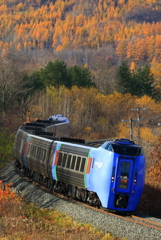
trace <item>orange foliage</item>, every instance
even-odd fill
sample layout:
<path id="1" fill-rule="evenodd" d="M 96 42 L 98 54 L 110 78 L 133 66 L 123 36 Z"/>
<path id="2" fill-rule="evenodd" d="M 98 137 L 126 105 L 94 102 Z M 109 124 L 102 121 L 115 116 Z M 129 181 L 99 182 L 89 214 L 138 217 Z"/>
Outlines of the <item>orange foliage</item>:
<path id="1" fill-rule="evenodd" d="M 40 49 L 47 48 L 53 48 L 59 51 L 69 48 L 77 49 L 82 47 L 96 49 L 113 44 L 112 45 L 114 50 L 113 55 L 116 54 L 120 62 L 127 58 L 130 65 L 132 61 L 137 65 L 144 61 L 151 62 L 155 55 L 158 63 L 160 62 L 161 52 L 161 22 L 155 22 L 143 21 L 133 21 L 132 15 L 137 18 L 137 13 L 139 14 L 140 9 L 144 9 L 148 11 L 156 11 L 156 16 L 159 16 L 161 5 L 155 0 L 145 0 L 135 1 L 131 0 L 127 1 L 123 0 L 114 1 L 108 0 L 99 0 L 97 4 L 94 0 L 87 2 L 85 0 L 79 1 L 70 0 L 66 1 L 57 0 L 46 4 L 41 4 L 40 0 L 33 1 L 29 0 L 29 7 L 27 4 L 14 1 L 12 5 L 1 3 L 0 6 L 1 38 L 0 51 L 7 51 L 13 47 L 20 51 L 25 49 L 36 48 Z M 141 11 L 143 20 L 145 16 Z M 32 44 L 36 42 L 38 44 Z"/>
<path id="2" fill-rule="evenodd" d="M 127 46 L 127 58 L 131 60 L 133 60 L 134 56 L 134 46 L 132 42 L 130 41 Z"/>
<path id="3" fill-rule="evenodd" d="M 131 62 L 130 69 L 131 71 L 136 70 L 136 66 L 135 62 Z"/>
<path id="4" fill-rule="evenodd" d="M 156 35 L 156 46 L 155 44 L 156 48 L 156 56 L 159 61 L 160 61 L 161 57 L 161 35 Z"/>
<path id="5" fill-rule="evenodd" d="M 160 104 L 155 102 L 156 101 L 152 99 L 152 98 L 145 95 L 145 96 L 142 97 L 135 100 L 135 102 L 139 108 L 147 108 L 147 111 L 151 110 L 152 111 L 158 113 L 160 113 L 161 109 L 161 108 Z"/>
<path id="6" fill-rule="evenodd" d="M 4 206 L 4 202 L 5 203 L 11 199 L 18 200 L 20 200 L 20 198 L 16 196 L 16 194 L 15 193 L 11 191 L 11 186 L 12 186 L 11 182 L 10 184 L 3 184 L 2 180 L 1 182 L 0 180 L 0 212 L 3 211 Z"/>
<path id="7" fill-rule="evenodd" d="M 121 61 L 126 57 L 126 52 L 127 42 L 125 40 L 121 40 L 118 44 L 116 48 L 116 53 Z"/>
<path id="8" fill-rule="evenodd" d="M 148 174 L 148 180 L 152 182 L 152 183 L 156 185 L 160 185 L 161 179 L 161 158 L 160 160 L 161 156 L 161 147 L 160 149 L 161 141 L 161 135 L 158 139 L 158 141 L 157 145 L 156 145 L 151 153 L 151 157 L 152 161 L 151 162 L 151 166 L 148 170 L 147 172 Z"/>

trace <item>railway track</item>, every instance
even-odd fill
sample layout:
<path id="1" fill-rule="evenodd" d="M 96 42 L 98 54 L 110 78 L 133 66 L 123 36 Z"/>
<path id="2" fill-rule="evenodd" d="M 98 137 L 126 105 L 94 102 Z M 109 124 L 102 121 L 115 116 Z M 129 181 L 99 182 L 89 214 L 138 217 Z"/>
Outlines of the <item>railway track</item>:
<path id="1" fill-rule="evenodd" d="M 113 216 L 117 218 L 123 219 L 123 220 L 138 224 L 146 227 L 149 228 L 155 229 L 161 231 L 161 223 L 160 223 L 146 219 L 147 218 L 140 217 L 136 215 L 132 215 L 130 217 L 129 215 L 125 216 L 115 213 L 110 212 L 106 210 L 99 209 L 89 205 L 77 200 L 72 199 L 58 193 L 52 191 L 36 182 L 20 173 L 20 172 L 21 171 L 17 170 L 26 181 L 30 182 L 30 183 L 40 187 L 49 193 L 53 194 L 62 199 L 64 199 L 68 201 L 73 202 L 73 203 L 81 205 L 87 208 L 94 209 L 94 210 L 102 213 L 105 214 Z"/>
<path id="2" fill-rule="evenodd" d="M 143 218 L 137 217 L 139 216 L 132 215 L 132 217 L 131 215 L 132 219 L 129 219 L 129 220 L 144 226 L 151 228 L 156 229 L 160 231 L 161 231 L 161 223 L 156 222 Z M 135 219 L 137 220 L 134 220 Z"/>
<path id="3" fill-rule="evenodd" d="M 37 206 L 42 207 L 48 208 L 54 207 L 55 210 L 65 213 L 69 215 L 80 222 L 84 223 L 88 223 L 96 227 L 97 227 L 105 232 L 109 232 L 113 235 L 130 240 L 150 240 L 161 239 L 161 220 L 156 219 L 149 217 L 141 217 L 136 214 L 125 216 L 110 212 L 100 209 L 95 208 L 86 204 L 66 197 L 57 193 L 54 193 L 30 179 L 23 175 L 15 169 L 15 165 L 13 163 L 1 173 L 0 178 L 5 183 L 12 183 L 16 193 L 23 197 L 27 201 L 35 203 Z"/>
<path id="4" fill-rule="evenodd" d="M 113 216 L 117 218 L 123 219 L 123 220 L 138 224 L 149 228 L 155 229 L 161 231 L 161 223 L 160 223 L 153 221 L 147 219 L 142 217 L 136 216 L 138 215 L 125 216 L 119 215 L 121 214 L 114 213 L 107 211 L 95 208 L 86 204 L 82 203 L 78 201 L 76 201 L 72 199 L 72 201 L 76 203 L 84 206 L 88 208 L 91 208 L 99 212 L 101 212 L 105 214 Z M 66 197 L 63 198 L 67 199 Z M 62 197 L 61 194 L 60 197 Z"/>

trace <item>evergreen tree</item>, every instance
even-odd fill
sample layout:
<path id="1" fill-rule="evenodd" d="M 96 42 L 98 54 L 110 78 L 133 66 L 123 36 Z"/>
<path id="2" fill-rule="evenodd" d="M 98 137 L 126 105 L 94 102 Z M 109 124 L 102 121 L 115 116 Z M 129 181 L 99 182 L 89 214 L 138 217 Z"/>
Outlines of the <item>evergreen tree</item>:
<path id="1" fill-rule="evenodd" d="M 141 97 L 145 95 L 155 98 L 159 95 L 158 94 L 155 88 L 154 79 L 153 75 L 150 69 L 147 65 L 142 68 L 143 69 L 139 68 L 138 70 L 134 71 L 130 71 L 130 69 L 128 67 L 127 63 L 123 62 L 120 66 L 118 70 L 118 73 L 117 90 L 122 93 L 129 93 L 136 96 Z"/>
<path id="2" fill-rule="evenodd" d="M 117 79 L 117 84 L 116 88 L 118 92 L 125 93 L 131 92 L 132 83 L 131 82 L 132 80 L 131 71 L 130 71 L 126 62 L 123 62 L 119 67 L 117 75 L 118 81 Z"/>
<path id="3" fill-rule="evenodd" d="M 37 92 L 35 91 L 40 91 L 44 89 L 45 89 L 45 84 L 42 80 L 40 74 L 40 72 L 39 71 L 35 71 L 33 72 L 29 75 L 26 74 L 26 75 L 23 79 L 24 82 L 26 82 L 26 84 L 24 84 L 24 87 L 28 89 L 28 91 L 26 95 L 27 95 Z"/>
<path id="4" fill-rule="evenodd" d="M 133 76 L 133 80 L 135 83 L 135 88 L 133 94 L 133 95 L 137 95 L 139 97 L 143 97 L 141 96 L 145 95 L 149 96 L 154 97 L 155 90 L 154 87 L 154 80 L 153 75 L 149 67 L 146 65 L 143 69 L 139 68 L 136 72 L 134 72 Z M 136 92 L 137 94 L 134 93 Z"/>
<path id="5" fill-rule="evenodd" d="M 68 68 L 68 79 L 70 79 L 71 85 L 71 86 L 75 86 L 75 85 L 79 87 L 95 87 L 95 83 L 93 82 L 92 81 L 92 77 L 90 72 L 89 69 L 88 69 L 83 66 L 81 67 L 75 65 L 73 66 Z"/>
<path id="6" fill-rule="evenodd" d="M 40 75 L 42 80 L 47 86 L 51 85 L 57 87 L 58 89 L 60 85 L 65 85 L 63 86 L 69 87 L 70 85 L 69 81 L 68 83 L 67 72 L 67 67 L 65 62 L 61 60 L 57 60 L 54 62 L 49 61 L 46 67 L 41 69 L 40 71 Z"/>
<path id="7" fill-rule="evenodd" d="M 84 66 L 80 67 L 75 65 L 68 68 L 67 67 L 64 61 L 58 60 L 54 62 L 49 61 L 47 65 L 43 68 L 39 69 L 41 70 L 33 72 L 30 76 L 26 75 L 23 80 L 25 83 L 25 87 L 28 88 L 28 93 L 25 95 L 27 96 L 37 91 L 42 90 L 46 88 L 46 86 L 50 86 L 50 85 L 55 87 L 58 88 L 63 85 L 68 88 L 70 88 L 75 85 L 79 87 L 95 87 L 95 83 L 93 82 L 92 81 L 92 77 L 90 72 L 89 69 L 85 68 Z"/>

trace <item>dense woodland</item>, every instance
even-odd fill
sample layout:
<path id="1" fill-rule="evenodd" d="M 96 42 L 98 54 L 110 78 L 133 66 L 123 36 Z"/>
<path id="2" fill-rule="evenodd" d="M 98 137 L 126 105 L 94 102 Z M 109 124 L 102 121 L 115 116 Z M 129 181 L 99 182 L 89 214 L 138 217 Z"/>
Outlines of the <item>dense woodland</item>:
<path id="1" fill-rule="evenodd" d="M 55 1 L 37 0 L 33 1 L 29 0 L 20 1 L 16 0 L 0 0 L 0 121 L 1 125 L 0 138 L 0 159 L 13 158 L 13 139 L 17 129 L 22 123 L 36 119 L 45 119 L 54 114 L 59 113 L 68 117 L 71 124 L 71 136 L 88 140 L 125 137 L 129 138 L 142 145 L 147 158 L 147 171 L 148 175 L 147 182 L 158 187 L 161 180 L 160 148 L 161 124 L 161 0 L 155 0 L 77 0 Z"/>
<path id="2" fill-rule="evenodd" d="M 150 65 L 158 86 L 160 86 L 161 67 L 161 4 L 160 0 L 91 0 L 87 1 L 81 0 L 58 0 L 54 1 L 38 0 L 33 1 L 29 0 L 20 1 L 16 0 L 0 0 L 0 20 L 1 24 L 0 33 L 0 49 L 1 53 L 16 50 L 22 53 L 30 58 L 33 67 L 39 67 L 46 64 L 50 60 L 52 61 L 58 58 L 64 60 L 69 65 L 78 65 L 87 64 L 99 82 L 99 87 L 103 89 L 108 93 L 114 89 L 108 86 L 106 79 L 109 78 L 108 82 L 114 80 L 116 68 L 122 61 L 127 61 L 131 69 L 144 66 L 146 64 Z M 34 61 L 36 57 L 36 65 Z"/>

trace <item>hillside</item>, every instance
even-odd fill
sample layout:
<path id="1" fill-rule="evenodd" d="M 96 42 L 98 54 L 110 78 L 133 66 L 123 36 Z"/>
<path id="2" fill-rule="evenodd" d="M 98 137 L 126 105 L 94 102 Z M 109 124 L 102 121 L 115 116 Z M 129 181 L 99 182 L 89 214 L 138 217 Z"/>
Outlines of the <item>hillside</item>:
<path id="1" fill-rule="evenodd" d="M 98 59 L 98 63 L 103 58 L 107 63 L 109 60 L 112 65 L 117 65 L 121 61 L 127 59 L 132 66 L 141 65 L 154 62 L 160 63 L 161 49 L 161 4 L 160 0 L 92 0 L 86 1 L 82 0 L 50 1 L 41 0 L 31 1 L 6 0 L 6 1 L 0 1 L 0 20 L 1 24 L 0 45 L 0 49 L 1 53 L 10 50 L 17 50 L 32 54 L 33 51 L 45 51 L 43 54 L 59 52 L 63 51 L 64 58 L 68 59 L 68 63 L 75 61 L 75 64 L 87 64 L 94 68 L 93 58 Z M 73 59 L 75 55 L 75 60 Z"/>

